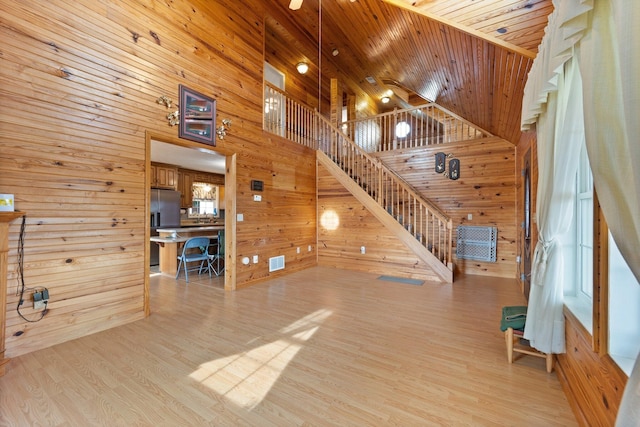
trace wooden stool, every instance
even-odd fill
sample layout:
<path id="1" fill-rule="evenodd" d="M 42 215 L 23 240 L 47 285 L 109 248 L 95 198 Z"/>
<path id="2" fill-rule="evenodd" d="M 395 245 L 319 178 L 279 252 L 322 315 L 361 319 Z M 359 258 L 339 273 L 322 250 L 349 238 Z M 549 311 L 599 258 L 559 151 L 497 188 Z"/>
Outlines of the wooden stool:
<path id="1" fill-rule="evenodd" d="M 546 369 L 549 374 L 553 369 L 553 355 L 541 352 L 529 346 L 520 345 L 520 341 L 523 339 L 527 308 L 526 306 L 507 306 L 502 308 L 501 330 L 505 332 L 505 340 L 507 348 L 507 357 L 509 363 L 513 363 L 513 352 L 544 358 L 546 359 Z"/>

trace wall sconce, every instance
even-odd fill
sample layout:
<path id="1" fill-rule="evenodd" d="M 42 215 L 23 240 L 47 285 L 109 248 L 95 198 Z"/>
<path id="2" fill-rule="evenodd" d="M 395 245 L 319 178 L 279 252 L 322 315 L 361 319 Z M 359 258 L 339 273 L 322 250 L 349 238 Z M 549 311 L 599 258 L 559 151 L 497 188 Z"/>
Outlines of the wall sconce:
<path id="1" fill-rule="evenodd" d="M 385 96 L 381 98 L 381 102 L 384 104 L 386 104 L 390 102 L 390 97 L 386 96 Z"/>
<path id="2" fill-rule="evenodd" d="M 449 178 L 452 180 L 456 180 L 459 178 L 460 174 L 460 160 L 454 158 L 449 161 Z"/>
<path id="3" fill-rule="evenodd" d="M 453 158 L 453 153 L 446 154 L 442 152 L 435 153 L 435 173 L 443 173 L 443 177 L 444 176 L 452 180 L 457 180 L 460 176 L 460 160 L 456 158 Z M 449 160 L 449 169 L 450 170 L 446 171 L 446 161 L 447 157 Z"/>
<path id="4" fill-rule="evenodd" d="M 179 115 L 179 110 L 177 110 L 173 112 L 168 114 L 167 117 L 168 121 L 170 126 L 173 126 L 179 124 L 180 120 Z"/>
<path id="5" fill-rule="evenodd" d="M 173 126 L 179 124 L 179 110 L 169 113 L 166 117 L 170 126 Z M 173 101 L 165 95 L 161 95 L 156 101 L 157 103 L 165 106 L 169 109 L 172 108 Z"/>
<path id="6" fill-rule="evenodd" d="M 164 95 L 162 95 L 155 101 L 159 104 L 165 105 L 167 108 L 171 108 L 172 102 L 172 100 L 166 96 Z"/>
<path id="7" fill-rule="evenodd" d="M 442 173 L 445 171 L 446 165 L 445 167 L 446 154 L 442 152 L 439 152 L 435 154 L 435 172 L 438 173 Z"/>
<path id="8" fill-rule="evenodd" d="M 297 71 L 301 74 L 305 74 L 309 69 L 309 65 L 308 64 L 304 62 L 301 62 L 296 65 L 296 67 Z"/>
<path id="9" fill-rule="evenodd" d="M 223 119 L 222 121 L 222 125 L 219 126 L 216 130 L 216 135 L 217 133 L 219 139 L 222 140 L 226 135 L 228 128 L 230 128 L 231 124 L 231 120 L 229 119 Z"/>

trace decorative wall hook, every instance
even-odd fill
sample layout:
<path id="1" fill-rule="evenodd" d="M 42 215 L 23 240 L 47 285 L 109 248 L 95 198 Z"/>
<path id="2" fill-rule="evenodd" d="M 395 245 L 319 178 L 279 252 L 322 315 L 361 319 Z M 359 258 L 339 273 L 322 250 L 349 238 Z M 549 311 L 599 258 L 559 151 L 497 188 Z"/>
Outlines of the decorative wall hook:
<path id="1" fill-rule="evenodd" d="M 222 122 L 222 126 L 221 124 L 218 128 L 217 126 L 216 132 L 218 136 L 218 138 L 222 140 L 226 135 L 227 132 L 231 125 L 231 120 L 229 119 L 223 119 Z"/>

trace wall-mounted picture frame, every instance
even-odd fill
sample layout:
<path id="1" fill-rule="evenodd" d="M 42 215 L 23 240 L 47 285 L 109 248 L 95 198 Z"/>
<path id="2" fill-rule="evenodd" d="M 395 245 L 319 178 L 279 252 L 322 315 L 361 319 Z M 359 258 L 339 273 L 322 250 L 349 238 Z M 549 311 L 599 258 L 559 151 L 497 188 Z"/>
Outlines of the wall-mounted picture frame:
<path id="1" fill-rule="evenodd" d="M 189 88 L 179 84 L 180 114 L 179 137 L 182 138 L 215 146 L 216 100 L 203 94 Z"/>

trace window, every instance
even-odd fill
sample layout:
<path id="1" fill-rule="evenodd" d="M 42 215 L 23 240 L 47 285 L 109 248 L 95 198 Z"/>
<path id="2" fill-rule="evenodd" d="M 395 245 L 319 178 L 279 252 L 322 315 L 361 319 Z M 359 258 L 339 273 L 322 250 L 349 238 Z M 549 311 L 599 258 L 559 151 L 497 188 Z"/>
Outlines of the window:
<path id="1" fill-rule="evenodd" d="M 627 375 L 630 375 L 634 363 L 640 349 L 640 285 L 620 253 L 610 233 L 609 234 L 609 282 L 609 346 L 608 351 L 611 357 Z"/>
<path id="2" fill-rule="evenodd" d="M 587 298 L 591 302 L 593 295 L 593 215 L 594 211 L 593 200 L 593 180 L 586 152 L 586 148 L 584 146 L 580 154 L 580 164 L 578 169 L 576 203 L 576 215 L 577 229 L 578 233 L 576 242 L 577 246 L 577 278 L 579 286 L 578 291 L 581 297 Z"/>
<path id="3" fill-rule="evenodd" d="M 566 252 L 570 257 L 568 265 L 575 265 L 574 273 L 575 281 L 568 281 L 573 285 L 564 290 L 564 303 L 590 333 L 592 333 L 593 279 L 593 224 L 594 216 L 593 181 L 585 146 L 583 146 L 580 153 L 576 184 L 574 225 L 571 232 L 575 238 L 567 240 L 572 242 L 570 250 Z"/>

